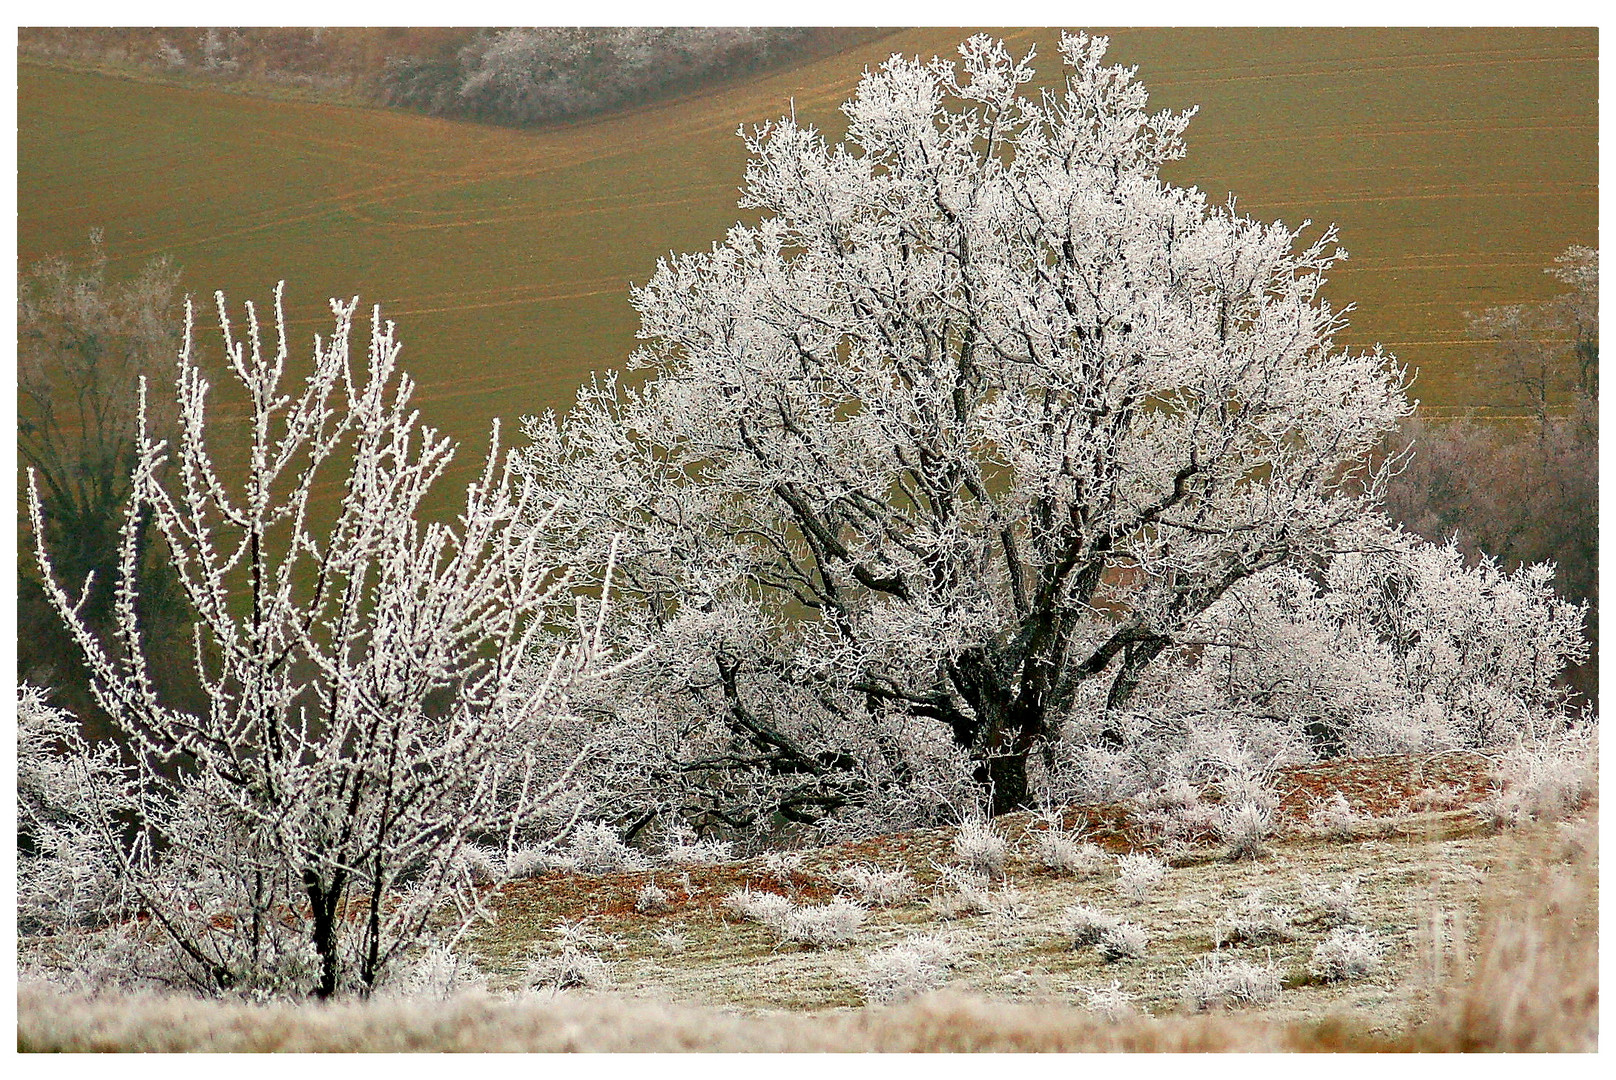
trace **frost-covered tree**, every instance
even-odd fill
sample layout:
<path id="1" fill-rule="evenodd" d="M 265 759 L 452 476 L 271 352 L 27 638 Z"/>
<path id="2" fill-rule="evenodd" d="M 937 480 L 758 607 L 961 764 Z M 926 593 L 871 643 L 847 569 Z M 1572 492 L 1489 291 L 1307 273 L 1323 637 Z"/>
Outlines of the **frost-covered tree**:
<path id="1" fill-rule="evenodd" d="M 1327 272 L 1342 256 L 1333 234 L 1257 221 L 1161 179 L 1160 166 L 1181 156 L 1190 113 L 1152 112 L 1132 69 L 1105 65 L 1106 38 L 1064 35 L 1065 86 L 1035 97 L 1023 92 L 1034 68 L 985 36 L 964 43 L 959 64 L 894 58 L 862 78 L 840 143 L 790 118 L 752 130 L 742 207 L 760 212 L 706 252 L 667 258 L 634 297 L 641 319 L 643 386 L 597 380 L 567 417 L 530 422 L 527 467 L 556 506 L 544 542 L 604 565 L 603 536 L 623 532 L 621 640 L 667 645 L 608 709 L 639 716 L 657 694 L 714 704 L 731 742 L 708 733 L 715 769 L 782 782 L 834 803 L 825 778 L 849 760 L 880 769 L 865 791 L 901 786 L 941 733 L 970 759 L 997 812 L 1028 804 L 1027 755 L 1052 738 L 1080 691 L 1100 684 L 1107 714 L 1126 711 L 1144 675 L 1220 597 L 1266 568 L 1321 559 L 1374 506 L 1385 475 L 1367 455 L 1409 410 L 1402 372 L 1389 357 L 1337 348 L 1344 317 L 1319 295 Z M 1100 739 L 1120 744 L 1122 729 L 1105 724 Z"/>
<path id="2" fill-rule="evenodd" d="M 29 500 L 47 592 L 86 656 L 97 699 L 125 739 L 120 758 L 67 737 L 60 761 L 28 766 L 52 782 L 35 826 L 37 856 L 25 868 L 65 880 L 78 871 L 60 862 L 101 850 L 116 885 L 105 918 L 141 911 L 172 946 L 161 977 L 209 992 L 367 994 L 451 900 L 468 916 L 477 897 L 457 858 L 468 839 L 495 835 L 565 781 L 568 762 L 555 760 L 547 739 L 567 687 L 591 663 L 598 635 L 559 649 L 550 640 L 565 579 L 534 545 L 511 534 L 532 503 L 500 452 L 497 423 L 485 465 L 454 524 L 420 521 L 422 499 L 453 457 L 452 441 L 417 422 L 392 325 L 374 314 L 368 358 L 350 360 L 349 343 L 356 302 L 332 304 L 336 326 L 327 341 L 316 337 L 312 369 L 299 388 L 285 386 L 288 351 L 278 289 L 275 349 L 264 347 L 252 305 L 245 338 L 239 340 L 218 297 L 229 374 L 240 390 L 243 460 L 224 465 L 209 440 L 209 384 L 195 358 L 189 305 L 176 382 L 180 426 L 173 444 L 151 432 L 142 379 L 131 499 L 126 507 L 110 643 L 92 631 L 77 600 L 57 581 L 32 475 Z M 138 584 L 139 533 L 148 517 L 164 542 L 194 619 L 194 662 L 209 705 L 200 713 L 177 709 L 154 689 Z M 49 752 L 47 732 L 26 745 L 32 759 Z"/>
<path id="3" fill-rule="evenodd" d="M 82 261 L 52 257 L 19 272 L 17 299 L 17 449 L 20 460 L 35 471 L 42 496 L 42 518 L 60 576 L 76 590 L 92 573 L 96 580 L 82 611 L 97 632 L 107 632 L 113 601 L 112 581 L 135 456 L 135 387 L 139 376 L 169 369 L 178 347 L 178 272 L 164 257 L 151 260 L 130 280 L 109 279 L 107 254 L 100 230 L 91 230 L 89 257 Z M 85 676 L 27 561 L 18 566 L 19 672 L 26 678 L 49 681 L 77 708 L 86 706 Z M 139 539 L 145 554 L 140 570 L 150 633 L 177 634 L 180 618 L 169 567 L 149 546 L 149 527 Z M 174 412 L 171 404 L 147 417 L 152 429 L 167 431 Z"/>
<path id="4" fill-rule="evenodd" d="M 1570 715 L 1571 692 L 1558 677 L 1587 654 L 1583 606 L 1559 599 L 1551 587 L 1553 568 L 1545 563 L 1504 572 L 1489 558 L 1470 566 L 1456 544 L 1434 545 L 1369 522 L 1364 548 L 1339 552 L 1314 574 L 1286 565 L 1259 574 L 1206 610 L 1195 629 L 1202 644 L 1151 674 L 1150 700 L 1158 710 L 1183 718 L 1242 715 L 1271 723 L 1303 757 L 1346 752 L 1358 756 L 1503 743 L 1559 733 Z"/>

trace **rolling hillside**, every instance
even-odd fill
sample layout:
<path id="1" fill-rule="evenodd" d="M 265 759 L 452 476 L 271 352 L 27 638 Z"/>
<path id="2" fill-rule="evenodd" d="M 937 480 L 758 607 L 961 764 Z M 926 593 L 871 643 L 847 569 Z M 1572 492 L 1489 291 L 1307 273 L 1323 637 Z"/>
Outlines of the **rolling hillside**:
<path id="1" fill-rule="evenodd" d="M 89 228 L 103 225 L 115 271 L 167 252 L 184 268 L 187 290 L 267 301 L 275 279 L 287 278 L 293 328 L 300 338 L 326 327 L 325 297 L 358 293 L 398 322 L 429 421 L 480 444 L 489 421 L 564 406 L 589 371 L 620 363 L 634 344 L 628 283 L 647 279 L 660 253 L 705 247 L 734 221 L 744 153 L 735 129 L 791 108 L 834 133 L 860 70 L 894 52 L 948 55 L 967 31 L 936 28 L 901 32 L 811 63 L 615 116 L 541 130 L 511 130 L 368 108 L 267 99 L 69 71 L 26 60 L 19 65 L 18 254 L 24 264 L 54 252 L 82 253 Z M 1338 223 L 1352 259 L 1333 278 L 1335 302 L 1355 301 L 1350 343 L 1382 343 L 1421 373 L 1414 394 L 1437 410 L 1510 404 L 1476 360 L 1461 313 L 1491 304 L 1544 297 L 1554 290 L 1540 270 L 1570 243 L 1597 244 L 1597 33 L 1592 30 L 1188 30 L 1112 30 L 1112 58 L 1137 65 L 1157 107 L 1202 106 L 1171 179 L 1239 200 L 1256 217 Z M 1056 75 L 1052 31 L 1009 31 L 1014 49 L 1037 43 L 1042 76 Z"/>

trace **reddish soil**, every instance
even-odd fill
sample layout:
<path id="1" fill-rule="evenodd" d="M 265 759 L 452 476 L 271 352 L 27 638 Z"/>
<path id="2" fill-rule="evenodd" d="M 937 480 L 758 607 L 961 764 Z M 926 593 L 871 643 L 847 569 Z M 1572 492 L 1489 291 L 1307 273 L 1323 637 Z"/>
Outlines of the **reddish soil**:
<path id="1" fill-rule="evenodd" d="M 669 910 L 656 918 L 702 915 L 718 917 L 723 897 L 741 887 L 787 895 L 800 902 L 823 903 L 842 892 L 827 875 L 831 868 L 857 862 L 909 869 L 922 887 L 936 882 L 938 865 L 950 862 L 951 827 L 897 833 L 805 852 L 804 871 L 784 881 L 766 868 L 761 858 L 715 865 L 586 876 L 558 871 L 504 885 L 496 902 L 503 913 L 530 918 L 575 918 L 631 914 L 641 886 L 653 881 L 668 894 Z M 1278 828 L 1285 832 L 1303 824 L 1312 806 L 1340 791 L 1354 812 L 1364 818 L 1385 818 L 1421 812 L 1457 809 L 1480 800 L 1492 787 L 1488 759 L 1472 751 L 1331 760 L 1279 770 L 1275 783 L 1281 794 Z M 1156 839 L 1128 803 L 1068 807 L 1062 817 L 1067 828 L 1082 827 L 1088 840 L 1114 853 L 1157 849 Z M 998 818 L 999 827 L 1017 843 L 1044 826 L 1026 813 Z M 1212 850 L 1217 842 L 1211 835 L 1191 837 L 1192 845 Z M 1017 873 L 1040 873 L 1029 861 Z M 1027 862 L 1013 855 L 1012 863 Z"/>

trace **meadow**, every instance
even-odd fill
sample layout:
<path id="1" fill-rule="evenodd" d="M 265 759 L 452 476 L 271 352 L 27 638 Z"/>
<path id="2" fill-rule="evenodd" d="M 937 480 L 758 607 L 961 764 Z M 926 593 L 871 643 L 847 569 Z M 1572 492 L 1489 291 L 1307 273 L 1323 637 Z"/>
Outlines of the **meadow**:
<path id="1" fill-rule="evenodd" d="M 1010 850 L 989 910 L 952 911 L 939 869 L 955 862 L 953 829 L 920 830 L 820 848 L 787 861 L 766 857 L 590 874 L 557 870 L 484 887 L 490 918 L 464 950 L 473 965 L 424 994 L 331 1004 L 218 1001 L 150 994 L 79 994 L 38 981 L 19 992 L 19 1049 L 25 1052 L 489 1052 L 582 1051 L 630 1052 L 1587 1051 L 1597 1047 L 1597 807 L 1588 803 L 1569 820 L 1500 828 L 1487 809 L 1497 782 L 1480 756 L 1444 754 L 1338 761 L 1285 771 L 1278 831 L 1260 858 L 1233 860 L 1208 836 L 1165 850 L 1138 803 L 1066 808 L 1065 820 L 1108 854 L 1106 861 L 1074 873 L 1056 871 L 1034 854 L 1050 823 L 1015 814 L 995 822 Z M 777 939 L 726 901 L 742 888 L 809 906 L 855 892 L 846 875 L 852 865 L 910 874 L 914 891 L 873 906 L 852 936 L 826 949 Z M 942 944 L 950 969 L 918 997 L 867 1001 L 863 985 L 882 957 L 919 937 Z M 1061 910 L 1075 901 L 1137 921 L 1151 939 L 1140 955 L 1112 961 L 1064 936 Z M 1276 981 L 1267 999 L 1214 1003 L 1200 1011 L 1182 988 L 1207 957 L 1270 969 Z M 1308 955 L 1344 920 L 1382 943 L 1382 963 L 1365 977 L 1317 978 Z M 1171 868 L 1145 896 L 1126 897 L 1112 857 L 1128 850 L 1166 855 Z M 1240 903 L 1260 901 L 1267 935 L 1230 933 Z M 636 911 L 635 894 L 657 882 L 668 900 L 658 911 Z M 1351 813 L 1321 828 L 1317 807 L 1339 794 Z M 551 981 L 527 987 L 541 969 Z"/>
<path id="2" fill-rule="evenodd" d="M 276 279 L 287 278 L 294 335 L 303 339 L 328 327 L 325 297 L 359 295 L 398 323 L 427 420 L 475 444 L 485 440 L 488 421 L 565 407 L 588 372 L 622 364 L 635 343 L 628 284 L 647 280 L 659 254 L 706 248 L 732 222 L 745 154 L 735 129 L 795 110 L 834 136 L 858 73 L 892 53 L 950 55 L 966 31 L 933 28 L 892 32 L 825 58 L 619 114 L 541 129 L 515 130 L 352 105 L 286 100 L 48 66 L 25 57 L 19 65 L 18 254 L 23 265 L 53 253 L 83 254 L 89 229 L 103 226 L 115 273 L 167 253 L 183 268 L 185 290 L 267 302 Z M 1596 243 L 1597 34 L 1592 29 L 1127 29 L 1112 31 L 1112 58 L 1139 66 L 1157 108 L 1199 107 L 1186 158 L 1168 169 L 1173 182 L 1196 184 L 1216 199 L 1233 190 L 1253 216 L 1339 225 L 1350 259 L 1333 275 L 1331 298 L 1356 305 L 1343 345 L 1383 345 L 1419 373 L 1413 392 L 1433 412 L 1509 413 L 1515 402 L 1490 374 L 1466 328 L 1463 312 L 1550 295 L 1553 284 L 1540 270 L 1570 243 Z M 1053 30 L 1002 31 L 1013 49 L 1052 56 Z"/>

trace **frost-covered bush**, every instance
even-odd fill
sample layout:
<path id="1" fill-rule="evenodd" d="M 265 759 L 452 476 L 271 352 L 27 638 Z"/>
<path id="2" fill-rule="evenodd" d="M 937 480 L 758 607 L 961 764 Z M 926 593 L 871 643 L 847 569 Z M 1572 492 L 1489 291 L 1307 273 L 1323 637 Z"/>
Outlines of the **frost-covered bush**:
<path id="1" fill-rule="evenodd" d="M 1373 933 L 1359 927 L 1337 927 L 1312 951 L 1309 963 L 1309 974 L 1316 981 L 1339 981 L 1365 978 L 1378 972 L 1382 965 L 1382 957 L 1385 947 Z"/>
<path id="2" fill-rule="evenodd" d="M 792 901 L 778 894 L 742 888 L 727 895 L 722 902 L 724 909 L 741 918 L 771 926 L 779 924 L 794 907 Z"/>
<path id="3" fill-rule="evenodd" d="M 1309 881 L 1304 883 L 1302 891 L 1302 903 L 1312 912 L 1311 919 L 1327 927 L 1334 927 L 1358 922 L 1361 918 L 1357 908 L 1357 893 L 1358 883 L 1355 877 L 1342 878 L 1334 887 L 1322 882 Z"/>
<path id="4" fill-rule="evenodd" d="M 916 890 L 916 884 L 911 873 L 905 868 L 883 870 L 873 865 L 858 864 L 844 867 L 833 876 L 856 890 L 863 902 L 878 906 L 890 906 L 906 902 Z"/>
<path id="5" fill-rule="evenodd" d="M 1168 869 L 1167 865 L 1158 858 L 1143 854 L 1129 854 L 1115 857 L 1118 870 L 1115 886 L 1119 895 L 1136 902 L 1141 901 L 1164 880 Z"/>
<path id="6" fill-rule="evenodd" d="M 1214 940 L 1219 947 L 1226 945 L 1270 945 L 1290 940 L 1296 936 L 1294 927 L 1297 915 L 1294 909 L 1265 901 L 1263 890 L 1257 889 L 1247 894 L 1227 909 L 1214 928 Z"/>
<path id="7" fill-rule="evenodd" d="M 594 875 L 644 870 L 648 868 L 649 861 L 644 854 L 626 845 L 612 828 L 600 822 L 582 822 L 574 830 L 564 847 L 551 851 L 550 860 L 552 867 Z"/>
<path id="8" fill-rule="evenodd" d="M 959 864 L 970 872 L 991 878 L 1002 877 L 1009 848 L 1007 839 L 995 829 L 991 822 L 983 819 L 972 819 L 961 825 L 952 841 L 952 851 Z"/>
<path id="9" fill-rule="evenodd" d="M 1179 989 L 1179 996 L 1186 1006 L 1196 1011 L 1239 1004 L 1268 1004 L 1278 997 L 1281 987 L 1281 977 L 1278 968 L 1271 964 L 1260 964 L 1244 959 L 1230 959 L 1220 955 L 1203 957 L 1190 967 Z"/>
<path id="10" fill-rule="evenodd" d="M 1046 829 L 1035 835 L 1034 854 L 1040 865 L 1059 874 L 1081 875 L 1097 873 L 1109 864 L 1109 859 L 1098 845 L 1082 841 L 1080 834 L 1056 829 Z"/>
<path id="11" fill-rule="evenodd" d="M 524 984 L 535 989 L 560 991 L 577 989 L 600 990 L 611 984 L 610 970 L 604 961 L 592 953 L 574 947 L 563 947 L 559 952 L 536 957 L 529 962 L 524 973 Z"/>
<path id="12" fill-rule="evenodd" d="M 706 865 L 730 861 L 734 858 L 733 845 L 726 841 L 710 839 L 702 839 L 684 843 L 671 843 L 666 849 L 665 856 L 668 862 L 675 866 Z"/>
<path id="13" fill-rule="evenodd" d="M 1502 754 L 1493 770 L 1497 790 L 1477 805 L 1477 811 L 1497 824 L 1516 825 L 1531 821 L 1550 821 L 1565 817 L 1580 807 L 1597 788 L 1597 741 L 1592 729 L 1557 737 L 1519 743 Z"/>
<path id="14" fill-rule="evenodd" d="M 806 865 L 806 854 L 800 851 L 769 851 L 762 856 L 762 864 L 765 871 L 781 884 L 788 885 L 807 876 Z"/>
<path id="15" fill-rule="evenodd" d="M 1079 904 L 1067 908 L 1062 914 L 1059 924 L 1061 934 L 1070 940 L 1073 948 L 1083 948 L 1097 943 L 1104 933 L 1119 924 L 1120 919 L 1089 905 Z"/>
<path id="16" fill-rule="evenodd" d="M 1506 573 L 1488 558 L 1468 567 L 1456 544 L 1430 545 L 1388 525 L 1368 523 L 1361 550 L 1345 550 L 1328 559 L 1321 581 L 1297 569 L 1278 567 L 1245 581 L 1203 614 L 1206 635 L 1232 644 L 1205 649 L 1182 688 L 1204 679 L 1217 700 L 1236 709 L 1260 702 L 1263 712 L 1294 725 L 1315 751 L 1362 756 L 1498 743 L 1533 737 L 1563 728 L 1569 693 L 1559 675 L 1586 655 L 1585 608 L 1559 599 L 1552 589 L 1553 567 L 1541 564 Z"/>
<path id="17" fill-rule="evenodd" d="M 951 941 L 937 936 L 915 936 L 867 957 L 858 981 L 869 1004 L 876 1005 L 899 1003 L 938 988 L 946 982 L 951 968 L 959 962 L 958 950 Z"/>
<path id="18" fill-rule="evenodd" d="M 935 917 L 946 920 L 984 914 L 989 914 L 1014 919 L 1025 917 L 1028 909 L 1019 891 L 1007 881 L 1002 882 L 996 893 L 989 877 L 955 866 L 939 867 L 941 888 L 928 898 L 928 905 Z"/>
<path id="19" fill-rule="evenodd" d="M 381 992 L 389 996 L 420 998 L 424 997 L 445 1000 L 465 991 L 486 987 L 486 974 L 465 955 L 442 943 L 435 942 L 418 952 L 406 956 L 390 975 Z"/>
<path id="20" fill-rule="evenodd" d="M 1220 808 L 1217 825 L 1218 838 L 1228 846 L 1229 858 L 1234 859 L 1258 857 L 1266 850 L 1265 843 L 1274 831 L 1274 812 L 1262 803 L 1251 801 L 1244 801 Z"/>
<path id="21" fill-rule="evenodd" d="M 454 456 L 453 441 L 418 423 L 393 326 L 374 311 L 368 356 L 357 364 L 348 351 L 357 302 L 333 302 L 334 331 L 321 339 L 299 385 L 286 385 L 290 351 L 277 288 L 274 344 L 265 343 L 251 305 L 244 338 L 236 335 L 222 294 L 216 296 L 224 342 L 223 387 L 209 385 L 198 358 L 189 307 L 175 384 L 179 434 L 160 439 L 149 424 L 148 386 L 141 381 L 130 497 L 121 534 L 110 638 L 94 631 L 55 573 L 35 477 L 28 479 L 28 507 L 46 593 L 85 658 L 95 699 L 129 750 L 116 763 L 71 740 L 59 750 L 81 794 L 76 829 L 95 830 L 121 890 L 161 929 L 176 984 L 207 993 L 318 995 L 372 991 L 436 919 L 468 927 L 480 904 L 461 852 L 474 838 L 509 835 L 566 789 L 576 762 L 551 736 L 566 720 L 566 692 L 597 670 L 603 642 L 566 593 L 563 566 L 514 531 L 539 508 L 500 450 L 497 424 L 487 457 L 452 523 L 422 520 L 423 502 Z M 139 568 L 149 536 L 159 536 L 195 630 L 193 661 L 207 704 L 192 713 L 157 691 Z M 235 392 L 238 461 L 225 466 L 208 428 L 210 394 Z M 578 636 L 556 636 L 574 614 Z"/>
<path id="22" fill-rule="evenodd" d="M 1310 827 L 1324 837 L 1340 840 L 1352 839 L 1362 822 L 1362 818 L 1355 812 L 1342 792 L 1334 791 L 1328 799 L 1315 801 L 1309 809 L 1307 821 Z"/>
<path id="23" fill-rule="evenodd" d="M 688 942 L 684 935 L 675 927 L 665 927 L 653 933 L 652 938 L 660 946 L 672 954 L 677 955 L 683 953 L 688 946 Z"/>
<path id="24" fill-rule="evenodd" d="M 1103 930 L 1094 945 L 1095 949 L 1106 962 L 1136 958 L 1143 955 L 1149 943 L 1148 933 L 1143 928 L 1135 924 L 1123 921 Z"/>
<path id="25" fill-rule="evenodd" d="M 1161 811 L 1179 811 L 1191 809 L 1201 805 L 1200 793 L 1186 777 L 1179 775 L 1139 793 L 1131 800 L 1141 812 Z"/>
<path id="26" fill-rule="evenodd" d="M 1137 957 L 1143 954 L 1149 942 L 1148 934 L 1143 928 L 1087 905 L 1078 904 L 1067 908 L 1060 917 L 1059 928 L 1075 949 L 1091 946 L 1108 962 Z"/>
<path id="27" fill-rule="evenodd" d="M 558 866 L 552 846 L 547 844 L 518 845 L 505 856 L 504 869 L 508 879 L 518 880 L 536 877 Z"/>
<path id="28" fill-rule="evenodd" d="M 795 942 L 821 949 L 833 947 L 847 943 L 858 932 L 866 916 L 866 910 L 846 899 L 838 898 L 824 905 L 801 907 L 792 906 L 767 923 L 781 942 Z"/>
<path id="29" fill-rule="evenodd" d="M 134 915 L 135 897 L 119 884 L 119 866 L 112 836 L 108 836 L 86 796 L 101 792 L 116 798 L 122 786 L 117 753 L 110 747 L 91 748 L 81 739 L 77 718 L 49 704 L 45 691 L 24 682 L 17 690 L 17 778 L 18 812 L 17 895 L 18 931 L 23 934 L 53 934 Z M 129 801 L 119 797 L 114 810 L 127 810 Z"/>
<path id="30" fill-rule="evenodd" d="M 458 852 L 452 865 L 455 872 L 463 876 L 471 885 L 483 885 L 494 884 L 506 877 L 504 862 L 498 852 L 489 847 L 474 843 L 467 843 Z"/>
<path id="31" fill-rule="evenodd" d="M 669 894 L 653 882 L 646 882 L 636 894 L 635 911 L 641 914 L 661 914 L 672 910 Z"/>

